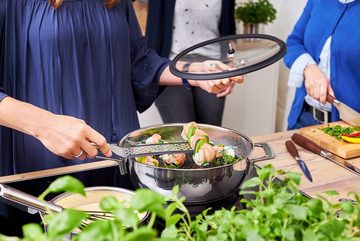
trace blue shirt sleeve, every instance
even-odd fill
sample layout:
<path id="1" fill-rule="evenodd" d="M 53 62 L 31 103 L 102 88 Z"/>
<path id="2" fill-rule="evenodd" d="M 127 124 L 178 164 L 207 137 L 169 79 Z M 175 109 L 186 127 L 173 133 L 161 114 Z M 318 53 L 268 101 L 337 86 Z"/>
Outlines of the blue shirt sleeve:
<path id="1" fill-rule="evenodd" d="M 5 19 L 6 8 L 6 3 L 5 1 L 1 1 L 0 4 L 0 46 L 4 46 L 3 45 L 2 42 L 3 42 Z M 0 79 L 0 102 L 7 96 L 3 87 L 4 86 L 3 79 Z M 4 63 L 1 57 L 0 58 L 0 72 L 1 70 L 2 72 Z M 2 49 L 0 51 L 3 52 Z M 2 48 L 4 47 L 0 47 Z"/>
<path id="2" fill-rule="evenodd" d="M 298 57 L 307 52 L 304 46 L 304 33 L 308 22 L 311 16 L 311 12 L 313 7 L 314 1 L 315 0 L 309 0 L 306 5 L 302 14 L 294 27 L 294 28 L 292 32 L 288 37 L 286 42 L 287 46 L 287 53 L 284 57 L 284 62 L 286 66 L 290 68 L 293 64 L 298 58 Z"/>
<path id="3" fill-rule="evenodd" d="M 0 86 L 0 102 L 6 97 L 8 96 L 4 93 L 2 88 Z"/>
<path id="4" fill-rule="evenodd" d="M 142 112 L 149 108 L 159 94 L 159 83 L 160 77 L 165 68 L 168 66 L 170 61 L 157 55 L 154 50 L 147 48 L 146 37 L 143 37 L 133 8 L 131 2 L 129 5 L 129 14 L 128 19 L 129 23 L 131 46 L 131 67 L 132 85 L 137 111 Z"/>

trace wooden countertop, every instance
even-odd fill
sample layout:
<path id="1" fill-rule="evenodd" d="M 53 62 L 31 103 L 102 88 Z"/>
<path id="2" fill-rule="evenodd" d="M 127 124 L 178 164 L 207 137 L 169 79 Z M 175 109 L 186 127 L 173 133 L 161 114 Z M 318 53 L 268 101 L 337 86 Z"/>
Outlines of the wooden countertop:
<path id="1" fill-rule="evenodd" d="M 341 167 L 330 161 L 310 152 L 298 147 L 300 156 L 306 163 L 313 177 L 313 183 L 309 182 L 305 177 L 302 177 L 302 183 L 300 186 L 300 190 L 309 196 L 315 197 L 319 194 L 323 194 L 326 190 L 336 190 L 340 193 L 340 197 L 346 197 L 349 192 L 353 192 L 360 193 L 360 174 L 358 175 Z M 269 163 L 273 164 L 275 168 L 302 173 L 296 162 L 287 151 L 284 142 L 289 139 L 294 131 L 291 132 L 283 132 L 253 137 L 252 136 L 253 143 L 268 142 L 276 154 L 275 159 L 257 162 L 256 166 L 261 167 Z M 117 163 L 113 161 L 100 161 L 96 162 L 71 166 L 14 175 L 0 177 L 0 183 L 7 183 L 16 182 L 51 176 L 62 175 L 77 172 L 97 169 L 117 166 Z M 263 155 L 263 151 L 259 148 L 255 148 L 251 156 L 252 159 Z M 360 170 L 360 158 L 355 158 L 350 160 L 353 164 L 358 165 Z M 332 199 L 337 200 L 339 197 L 335 197 Z"/>
<path id="2" fill-rule="evenodd" d="M 349 192 L 353 192 L 360 193 L 360 174 L 356 174 L 322 157 L 297 146 L 301 159 L 305 161 L 313 177 L 313 182 L 308 181 L 304 175 L 301 180 L 300 190 L 308 196 L 315 197 L 320 194 L 324 194 L 325 191 L 332 190 L 338 191 L 340 195 L 331 199 L 336 202 L 340 198 L 346 198 Z M 290 132 L 284 132 L 258 136 L 251 138 L 254 143 L 263 142 L 269 143 L 276 155 L 275 159 L 257 162 L 256 166 L 261 167 L 267 164 L 271 163 L 275 168 L 290 171 L 302 173 L 297 163 L 286 150 L 285 141 L 290 139 L 292 134 L 296 131 L 292 131 Z M 252 157 L 258 157 L 263 155 L 263 150 L 256 148 L 252 154 Z M 348 160 L 355 166 L 360 166 L 360 158 L 355 158 Z"/>

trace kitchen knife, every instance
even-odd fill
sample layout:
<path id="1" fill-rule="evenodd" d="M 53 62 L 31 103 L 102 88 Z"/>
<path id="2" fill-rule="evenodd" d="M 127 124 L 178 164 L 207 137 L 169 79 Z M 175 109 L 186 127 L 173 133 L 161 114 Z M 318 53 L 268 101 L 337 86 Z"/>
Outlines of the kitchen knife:
<path id="1" fill-rule="evenodd" d="M 288 151 L 297 162 L 301 169 L 304 174 L 311 183 L 313 180 L 309 170 L 304 161 L 300 159 L 300 157 L 296 147 L 292 141 L 289 140 L 285 142 L 286 148 Z"/>
<path id="2" fill-rule="evenodd" d="M 360 126 L 360 113 L 354 110 L 350 107 L 336 99 L 332 96 L 328 94 L 327 97 L 327 101 L 335 106 L 339 112 L 340 116 L 340 120 L 341 119 L 350 124 L 354 126 Z"/>
<path id="3" fill-rule="evenodd" d="M 291 138 L 294 142 L 305 149 L 321 156 L 348 170 L 358 175 L 360 175 L 359 174 L 352 165 L 345 160 L 332 154 L 322 147 L 305 137 L 299 134 L 295 133 Z"/>

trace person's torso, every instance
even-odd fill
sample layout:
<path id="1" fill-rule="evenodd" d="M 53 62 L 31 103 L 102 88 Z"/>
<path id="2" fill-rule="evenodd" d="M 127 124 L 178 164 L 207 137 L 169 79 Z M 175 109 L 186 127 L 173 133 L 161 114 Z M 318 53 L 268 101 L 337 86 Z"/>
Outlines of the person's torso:
<path id="1" fill-rule="evenodd" d="M 201 0 L 197 1 L 185 0 L 177 0 L 175 4 L 172 35 L 172 44 L 170 54 L 170 59 L 172 59 L 180 52 L 189 47 L 204 41 L 215 38 L 220 36 L 219 29 L 222 7 L 222 0 Z M 206 55 L 215 58 L 219 58 L 219 46 L 215 45 L 211 45 L 206 48 L 202 48 L 202 52 L 198 52 L 197 54 Z"/>
<path id="2" fill-rule="evenodd" d="M 1 18 L 5 18 L 2 27 L 1 82 L 9 96 L 25 101 L 58 114 L 69 115 L 83 119 L 92 127 L 107 138 L 108 142 L 116 142 L 125 134 L 139 127 L 131 81 L 131 67 L 129 26 L 127 20 L 127 1 L 123 0 L 111 9 L 105 8 L 103 0 L 65 0 L 59 9 L 55 9 L 45 0 L 4 0 L 0 3 L 1 13 Z M 27 156 L 40 161 L 56 157 L 49 152 L 35 139 L 18 132 L 10 132 L 4 128 L 0 128 L 0 134 L 2 138 L 0 149 L 2 155 L 7 148 L 12 146 L 14 150 L 22 150 L 14 153 L 7 153 L 7 157 L 16 160 L 13 169 L 19 171 L 33 168 L 25 163 Z M 44 163 L 43 168 L 58 166 L 53 163 Z"/>
<path id="3" fill-rule="evenodd" d="M 320 59 L 320 55 L 326 41 L 331 37 L 330 75 L 330 82 L 337 98 L 347 104 L 360 111 L 360 98 L 357 97 L 360 92 L 360 68 L 358 68 L 360 61 L 360 47 L 359 43 L 360 39 L 360 30 L 355 23 L 360 21 L 360 1 L 355 1 L 344 5 L 337 0 L 330 1 L 326 0 L 314 0 L 310 19 L 307 24 L 304 35 L 304 46 L 317 63 Z"/>

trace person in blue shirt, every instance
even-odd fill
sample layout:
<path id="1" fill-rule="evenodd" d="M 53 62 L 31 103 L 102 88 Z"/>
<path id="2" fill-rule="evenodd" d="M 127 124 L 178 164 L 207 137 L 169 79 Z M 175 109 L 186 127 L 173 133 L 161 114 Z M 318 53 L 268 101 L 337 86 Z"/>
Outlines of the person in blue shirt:
<path id="1" fill-rule="evenodd" d="M 360 70 L 358 67 L 360 63 L 360 30 L 355 23 L 360 22 L 360 1 L 356 0 L 309 0 L 306 5 L 303 12 L 287 40 L 288 51 L 284 58 L 285 64 L 290 68 L 289 85 L 297 87 L 294 100 L 288 118 L 288 129 L 295 129 L 328 121 L 339 121 L 339 114 L 337 110 L 326 101 L 326 94 L 332 95 L 355 110 L 360 112 Z"/>
<path id="2" fill-rule="evenodd" d="M 108 157 L 112 155 L 108 143 L 116 143 L 126 134 L 139 128 L 137 111 L 143 112 L 150 106 L 161 91 L 158 85 L 180 85 L 183 80 L 171 74 L 168 67 L 170 61 L 160 57 L 152 50 L 147 48 L 145 39 L 142 35 L 130 0 L 1 0 L 0 5 L 0 176 L 8 175 L 77 164 L 92 160 L 98 152 L 93 143 L 97 145 L 101 153 Z M 208 81 L 189 81 L 191 85 L 200 87 L 211 93 L 220 93 L 227 90 L 232 83 L 230 79 Z M 86 179 L 101 181 L 107 185 L 114 179 L 114 173 L 108 173 L 100 176 L 86 176 Z M 48 183 L 42 182 L 24 189 L 34 195 L 38 195 Z M 4 223 L 0 222 L 0 234 L 5 228 Z M 0 206 L 0 218 L 4 214 Z M 87 185 L 99 185 L 94 182 Z"/>

